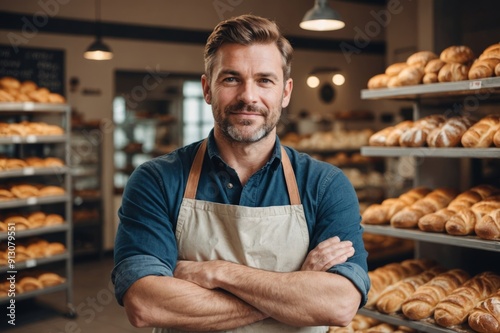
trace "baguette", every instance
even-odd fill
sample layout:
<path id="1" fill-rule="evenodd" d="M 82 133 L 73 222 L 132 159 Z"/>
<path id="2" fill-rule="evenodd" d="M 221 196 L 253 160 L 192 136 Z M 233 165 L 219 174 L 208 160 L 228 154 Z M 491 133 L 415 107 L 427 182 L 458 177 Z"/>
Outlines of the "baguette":
<path id="1" fill-rule="evenodd" d="M 454 290 L 460 286 L 471 277 L 467 272 L 461 269 L 452 269 L 438 275 L 418 288 L 402 305 L 402 311 L 405 316 L 413 320 L 419 320 L 431 317 L 437 304 Z"/>
<path id="2" fill-rule="evenodd" d="M 496 293 L 490 296 L 475 306 L 469 315 L 468 320 L 468 324 L 474 331 L 482 333 L 500 333 L 500 289 Z"/>
<path id="3" fill-rule="evenodd" d="M 483 272 L 466 281 L 462 286 L 456 289 L 437 304 L 434 313 L 434 318 L 437 324 L 444 327 L 450 327 L 456 325 L 462 324 L 467 321 L 468 314 L 473 309 L 475 305 L 489 296 L 500 287 L 500 276 L 492 272 Z"/>
<path id="4" fill-rule="evenodd" d="M 500 240 L 500 208 L 495 209 L 488 214 L 484 216 L 478 221 L 475 226 L 475 232 L 477 236 L 483 239 L 492 240 Z"/>
<path id="5" fill-rule="evenodd" d="M 412 295 L 418 287 L 426 283 L 439 274 L 444 272 L 444 268 L 437 266 L 433 267 L 433 268 L 426 270 L 419 274 L 414 276 L 411 276 L 400 281 L 385 289 L 378 299 L 376 305 L 377 309 L 381 312 L 386 314 L 395 313 L 401 310 L 401 307 L 404 301 Z"/>

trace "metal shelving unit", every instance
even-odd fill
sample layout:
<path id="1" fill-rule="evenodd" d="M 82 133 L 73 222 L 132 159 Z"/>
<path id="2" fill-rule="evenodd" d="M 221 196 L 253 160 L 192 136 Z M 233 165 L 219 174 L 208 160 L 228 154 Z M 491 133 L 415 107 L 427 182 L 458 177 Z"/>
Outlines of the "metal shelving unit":
<path id="1" fill-rule="evenodd" d="M 361 147 L 361 154 L 366 156 L 389 157 L 414 157 L 420 160 L 420 164 L 414 164 L 417 170 L 413 186 L 455 186 L 467 184 L 458 170 L 463 166 L 460 161 L 475 159 L 500 159 L 500 148 L 438 148 L 420 147 L 416 148 L 396 147 Z M 418 119 L 424 114 L 426 105 L 431 106 L 435 103 L 461 102 L 465 104 L 470 98 L 477 98 L 477 101 L 493 104 L 500 102 L 500 77 L 493 77 L 484 79 L 446 83 L 424 84 L 413 86 L 367 90 L 361 90 L 361 98 L 379 100 L 383 99 L 412 101 L 414 118 Z M 457 262 L 465 265 L 459 251 L 482 251 L 497 258 L 500 251 L 500 242 L 481 239 L 475 236 L 454 236 L 442 233 L 423 232 L 417 229 L 405 229 L 395 228 L 388 225 L 364 225 L 365 231 L 371 233 L 391 236 L 414 240 L 416 244 L 415 257 L 425 257 L 427 252 L 442 263 Z M 465 324 L 459 327 L 447 328 L 441 327 L 435 324 L 432 318 L 420 321 L 413 321 L 406 318 L 400 313 L 388 315 L 383 314 L 371 309 L 363 308 L 358 313 L 395 325 L 401 325 L 413 328 L 419 331 L 433 333 L 474 332 Z M 431 161 L 427 165 L 421 161 Z"/>
<path id="2" fill-rule="evenodd" d="M 5 232 L 0 233 L 0 243 L 16 246 L 24 240 L 39 236 L 54 237 L 63 242 L 66 248 L 66 252 L 48 257 L 34 258 L 18 262 L 12 266 L 8 265 L 0 266 L 0 274 L 20 274 L 35 267 L 50 272 L 54 269 L 64 271 L 64 282 L 56 286 L 52 286 L 23 293 L 16 293 L 15 297 L 16 301 L 62 291 L 66 292 L 66 308 L 68 316 L 73 317 L 77 315 L 73 305 L 72 228 L 72 206 L 70 160 L 71 151 L 70 142 L 70 105 L 64 104 L 34 103 L 30 102 L 16 103 L 1 103 L 0 105 L 0 119 L 10 122 L 25 121 L 43 121 L 49 123 L 56 123 L 64 129 L 64 133 L 60 135 L 29 135 L 25 136 L 13 135 L 0 137 L 0 145 L 3 153 L 13 154 L 12 158 L 21 159 L 36 151 L 38 157 L 44 158 L 46 153 L 52 149 L 66 164 L 62 167 L 27 167 L 11 170 L 0 170 L 0 178 L 3 183 L 21 182 L 27 184 L 33 181 L 37 183 L 50 185 L 50 181 L 59 185 L 65 190 L 65 194 L 45 197 L 30 197 L 26 198 L 0 201 L 0 212 L 16 213 L 20 216 L 27 212 L 38 210 L 42 211 L 48 207 L 61 212 L 65 223 L 49 226 L 15 231 L 14 238 Z M 11 302 L 11 297 L 1 297 L 0 304 Z"/>

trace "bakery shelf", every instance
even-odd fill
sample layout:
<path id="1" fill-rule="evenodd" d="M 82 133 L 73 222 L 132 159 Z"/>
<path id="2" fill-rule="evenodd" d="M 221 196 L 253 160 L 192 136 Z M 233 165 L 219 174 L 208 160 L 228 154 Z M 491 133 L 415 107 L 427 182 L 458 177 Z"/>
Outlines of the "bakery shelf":
<path id="1" fill-rule="evenodd" d="M 30 206 L 44 204 L 50 204 L 67 202 L 70 198 L 69 194 L 64 195 L 41 197 L 32 197 L 24 199 L 19 199 L 0 201 L 0 209 L 7 208 L 12 208 Z"/>
<path id="2" fill-rule="evenodd" d="M 69 255 L 66 251 L 66 253 L 50 256 L 51 257 L 34 258 L 19 262 L 16 262 L 14 271 L 18 272 L 19 271 L 25 269 L 37 267 L 41 265 L 48 264 L 60 261 L 67 260 L 69 257 Z M 5 273 L 14 270 L 6 266 L 0 266 L 0 273 Z"/>
<path id="3" fill-rule="evenodd" d="M 18 301 L 31 298 L 45 294 L 50 293 L 61 291 L 64 291 L 70 288 L 70 284 L 68 282 L 64 282 L 55 286 L 43 288 L 44 289 L 38 289 L 33 291 L 17 294 L 16 292 L 15 299 L 17 301 Z M 4 303 L 8 303 L 13 298 L 7 297 L 3 297 L 1 298 L 0 299 L 0 304 Z"/>
<path id="4" fill-rule="evenodd" d="M 374 310 L 370 310 L 365 308 L 361 308 L 358 312 L 359 314 L 374 318 L 381 321 L 394 325 L 399 326 L 404 326 L 409 327 L 415 329 L 419 332 L 438 333 L 455 333 L 459 332 L 464 333 L 473 333 L 474 331 L 466 327 L 454 327 L 452 329 L 441 327 L 431 322 L 427 322 L 423 320 L 421 321 L 415 321 L 406 319 L 403 315 L 396 314 L 386 315 Z"/>
<path id="5" fill-rule="evenodd" d="M 420 241 L 451 245 L 486 250 L 496 252 L 500 252 L 500 241 L 496 241 L 480 239 L 476 236 L 455 236 L 442 233 L 425 232 L 415 229 L 409 229 L 395 228 L 390 226 L 372 225 L 363 224 L 364 231 L 368 233 L 393 236 Z"/>
<path id="6" fill-rule="evenodd" d="M 19 113 L 20 112 L 41 112 L 46 111 L 52 113 L 56 113 L 58 112 L 63 113 L 67 112 L 68 107 L 67 104 L 47 103 L 22 102 L 2 102 L 0 105 L 0 112 L 4 112 L 7 111 Z"/>
<path id="7" fill-rule="evenodd" d="M 365 156 L 392 157 L 409 156 L 420 158 L 430 157 L 449 158 L 500 158 L 500 148 L 441 148 L 419 147 L 376 147 L 366 146 L 361 148 L 361 154 Z"/>
<path id="8" fill-rule="evenodd" d="M 16 231 L 16 238 L 21 238 L 30 237 L 48 234 L 49 233 L 55 233 L 63 231 L 67 231 L 69 227 L 67 223 L 61 223 L 63 224 L 36 228 L 18 231 Z M 7 232 L 4 232 L 0 233 L 0 241 L 7 240 L 8 236 Z"/>
<path id="9" fill-rule="evenodd" d="M 57 167 L 27 167 L 20 169 L 6 170 L 0 171 L 0 178 L 5 178 L 18 177 L 27 176 L 48 175 L 52 175 L 65 174 L 69 171 L 69 167 L 63 167 L 59 166 Z"/>
<path id="10" fill-rule="evenodd" d="M 361 99 L 390 99 L 413 100 L 420 98 L 444 98 L 454 96 L 476 94 L 496 94 L 500 93 L 500 77 L 492 77 L 483 79 L 441 83 L 425 84 L 392 88 L 372 89 L 365 89 L 361 91 Z"/>
<path id="11" fill-rule="evenodd" d="M 45 136 L 37 135 L 30 135 L 26 136 L 10 136 L 0 137 L 0 144 L 28 144 L 49 143 L 65 143 L 68 139 L 68 135 L 43 135 Z"/>

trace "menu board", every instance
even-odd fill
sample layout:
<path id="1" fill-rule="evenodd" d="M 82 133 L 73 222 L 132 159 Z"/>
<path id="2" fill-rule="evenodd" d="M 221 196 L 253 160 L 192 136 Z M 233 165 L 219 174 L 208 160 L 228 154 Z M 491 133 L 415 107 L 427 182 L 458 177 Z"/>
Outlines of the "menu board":
<path id="1" fill-rule="evenodd" d="M 0 45 L 0 77 L 10 76 L 22 81 L 30 80 L 36 83 L 41 87 L 44 87 L 55 93 L 65 96 L 64 86 L 65 80 L 65 50 L 41 48 L 13 48 L 7 45 Z"/>

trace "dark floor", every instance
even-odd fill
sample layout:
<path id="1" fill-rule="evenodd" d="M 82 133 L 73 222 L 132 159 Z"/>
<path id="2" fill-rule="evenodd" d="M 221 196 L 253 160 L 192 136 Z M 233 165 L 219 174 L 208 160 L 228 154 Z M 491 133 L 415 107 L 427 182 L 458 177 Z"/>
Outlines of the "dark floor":
<path id="1" fill-rule="evenodd" d="M 16 302 L 16 326 L 6 323 L 10 319 L 5 315 L 7 304 L 2 304 L 2 316 L 0 320 L 0 332 L 19 333 L 87 333 L 151 332 L 152 328 L 138 329 L 130 325 L 122 307 L 117 304 L 110 287 L 110 272 L 113 266 L 112 256 L 105 256 L 101 259 L 78 261 L 74 264 L 73 293 L 73 302 L 77 315 L 74 319 L 69 318 L 66 304 L 67 296 L 65 291 L 45 295 L 31 300 Z"/>

